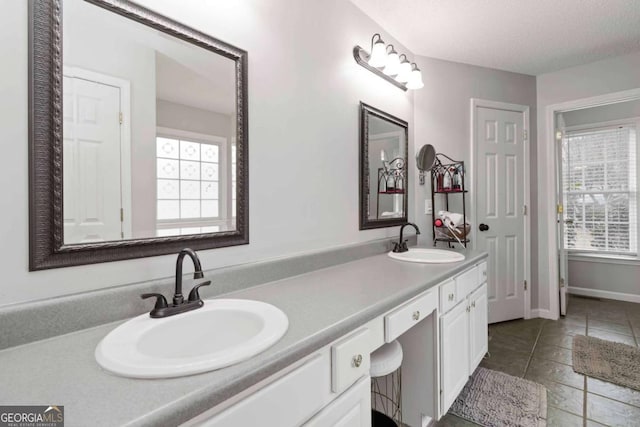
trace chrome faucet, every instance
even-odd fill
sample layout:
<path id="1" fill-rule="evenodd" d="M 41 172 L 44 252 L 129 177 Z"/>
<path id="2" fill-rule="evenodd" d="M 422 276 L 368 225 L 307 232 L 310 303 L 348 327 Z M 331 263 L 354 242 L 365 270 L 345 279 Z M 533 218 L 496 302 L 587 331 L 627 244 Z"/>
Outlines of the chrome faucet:
<path id="1" fill-rule="evenodd" d="M 402 225 L 400 231 L 399 241 L 394 243 L 394 246 L 392 252 L 397 253 L 407 252 L 409 250 L 407 244 L 407 240 L 403 239 L 403 231 L 406 226 L 412 226 L 416 230 L 416 234 L 419 235 L 420 233 L 418 226 L 413 223 L 408 222 Z"/>
<path id="2" fill-rule="evenodd" d="M 154 308 L 150 313 L 150 317 L 155 318 L 161 318 L 193 310 L 201 307 L 205 304 L 200 297 L 198 288 L 210 285 L 212 281 L 205 281 L 195 285 L 190 292 L 187 302 L 182 294 L 182 267 L 185 256 L 189 256 L 194 264 L 194 280 L 204 278 L 200 261 L 196 253 L 192 249 L 186 248 L 179 253 L 176 265 L 175 289 L 173 299 L 173 304 L 169 306 L 164 295 L 157 293 L 148 293 L 140 295 L 142 299 L 156 297 L 156 303 Z"/>

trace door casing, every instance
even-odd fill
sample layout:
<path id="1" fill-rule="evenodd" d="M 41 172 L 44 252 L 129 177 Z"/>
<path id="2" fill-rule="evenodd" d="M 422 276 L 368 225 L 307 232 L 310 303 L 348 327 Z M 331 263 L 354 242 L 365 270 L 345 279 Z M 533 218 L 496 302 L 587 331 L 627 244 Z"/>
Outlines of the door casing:
<path id="1" fill-rule="evenodd" d="M 627 101 L 640 99 L 640 88 L 628 90 L 548 105 L 545 112 L 545 134 L 538 139 L 543 143 L 538 145 L 538 164 L 547 166 L 551 170 L 538 170 L 538 194 L 556 194 L 558 180 L 556 162 L 555 117 L 557 113 Z M 540 309 L 541 317 L 545 317 L 558 320 L 560 311 L 559 291 L 558 246 L 558 232 L 556 224 L 557 214 L 557 200 L 554 195 L 553 199 L 540 199 L 538 204 L 539 212 L 539 228 L 541 237 L 546 237 L 547 247 L 547 253 L 540 252 L 545 257 L 548 268 L 546 271 L 539 270 L 539 283 L 548 283 L 549 308 Z"/>

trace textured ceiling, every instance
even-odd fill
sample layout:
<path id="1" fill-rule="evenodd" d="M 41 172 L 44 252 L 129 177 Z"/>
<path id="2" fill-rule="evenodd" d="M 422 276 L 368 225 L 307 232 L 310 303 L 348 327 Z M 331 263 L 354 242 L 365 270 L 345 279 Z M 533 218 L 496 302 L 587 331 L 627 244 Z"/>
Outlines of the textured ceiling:
<path id="1" fill-rule="evenodd" d="M 380 25 L 382 32 L 387 31 L 411 50 L 414 54 L 533 75 L 540 74 L 640 50 L 640 0 L 404 0 L 400 1 L 384 0 L 350 0 Z"/>

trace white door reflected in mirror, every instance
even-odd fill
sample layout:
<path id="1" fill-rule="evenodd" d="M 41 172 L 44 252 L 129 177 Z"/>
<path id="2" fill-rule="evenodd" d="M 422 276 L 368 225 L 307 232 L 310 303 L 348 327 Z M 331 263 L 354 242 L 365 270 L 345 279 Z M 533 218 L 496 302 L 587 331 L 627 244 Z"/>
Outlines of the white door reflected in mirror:
<path id="1" fill-rule="evenodd" d="M 65 0 L 63 18 L 63 111 L 64 245 L 230 231 L 236 229 L 236 61 L 178 39 L 82 0 Z"/>

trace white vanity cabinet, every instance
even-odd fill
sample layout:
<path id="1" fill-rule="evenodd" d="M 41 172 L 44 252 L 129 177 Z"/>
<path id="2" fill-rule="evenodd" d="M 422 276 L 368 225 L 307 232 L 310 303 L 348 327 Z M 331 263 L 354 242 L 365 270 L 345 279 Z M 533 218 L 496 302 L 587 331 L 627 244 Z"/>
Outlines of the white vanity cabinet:
<path id="1" fill-rule="evenodd" d="M 470 373 L 469 354 L 470 339 L 469 338 L 469 317 L 466 304 L 462 302 L 440 318 L 441 390 L 441 414 L 445 414 L 467 381 Z"/>
<path id="2" fill-rule="evenodd" d="M 231 427 L 258 426 L 272 427 L 325 426 L 366 427 L 371 425 L 371 406 L 369 370 L 370 362 L 370 354 L 384 343 L 383 318 L 379 317 L 334 342 L 267 380 L 267 384 L 233 398 L 234 402 L 229 402 L 205 412 L 182 426 Z"/>
<path id="3" fill-rule="evenodd" d="M 360 380 L 336 399 L 328 405 L 304 425 L 306 427 L 325 427 L 329 426 L 340 427 L 371 427 L 371 378 L 367 376 Z"/>
<path id="4" fill-rule="evenodd" d="M 484 277 L 481 272 L 486 270 L 486 262 L 464 272 L 441 288 L 441 304 L 440 329 L 440 417 L 446 413 L 486 353 L 488 348 L 487 284 L 482 282 Z"/>
<path id="5" fill-rule="evenodd" d="M 386 342 L 397 340 L 402 344 L 404 356 L 402 365 L 403 417 L 411 426 L 424 427 L 445 414 L 485 355 L 488 346 L 486 263 L 474 266 L 406 301 L 269 378 L 184 424 L 183 426 L 233 427 L 255 426 L 294 427 L 302 426 L 313 427 L 337 426 L 344 427 L 371 427 L 371 402 L 370 355 Z"/>

